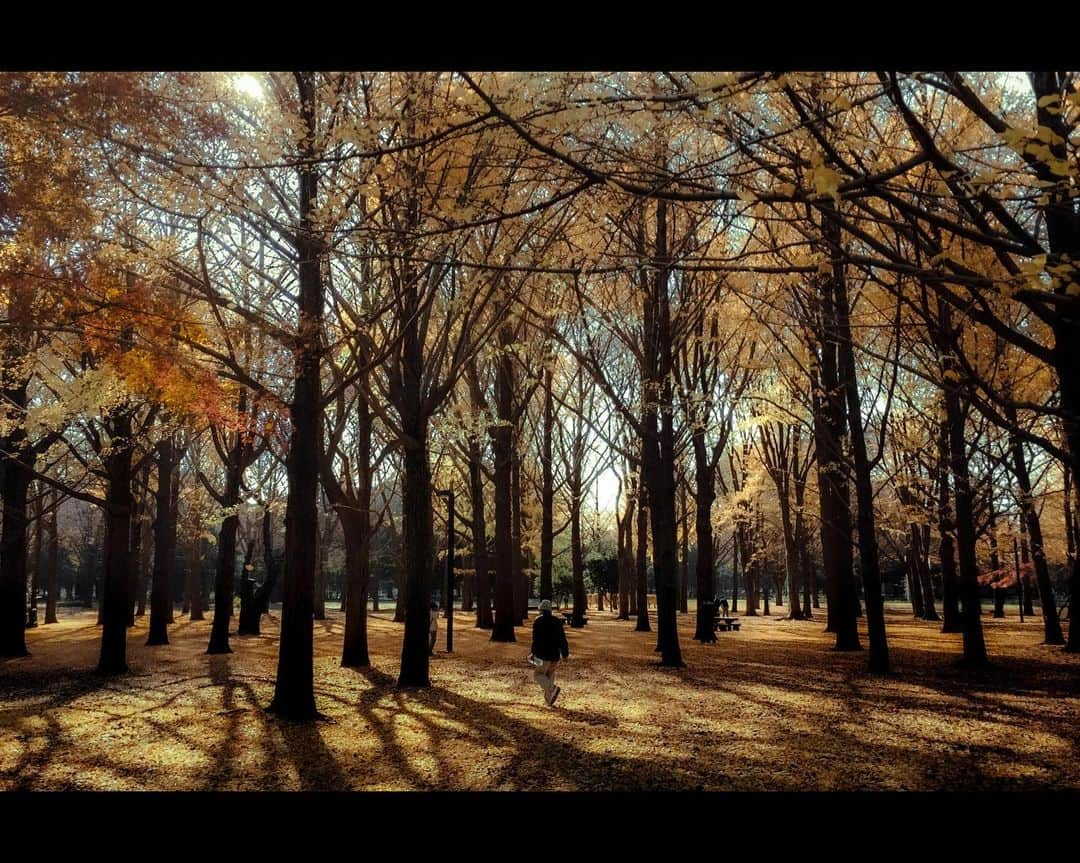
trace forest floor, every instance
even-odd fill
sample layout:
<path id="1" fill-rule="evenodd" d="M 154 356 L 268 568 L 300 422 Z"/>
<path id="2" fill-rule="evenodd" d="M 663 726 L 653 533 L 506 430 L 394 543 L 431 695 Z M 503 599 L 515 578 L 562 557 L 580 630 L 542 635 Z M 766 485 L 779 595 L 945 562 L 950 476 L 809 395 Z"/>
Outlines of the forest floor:
<path id="1" fill-rule="evenodd" d="M 866 673 L 866 653 L 835 653 L 823 628 L 824 612 L 812 622 L 786 621 L 777 616 L 745 618 L 740 632 L 720 632 L 714 646 L 693 642 L 693 615 L 679 615 L 679 628 L 686 669 L 658 668 L 654 634 L 632 632 L 633 624 L 593 610 L 586 629 L 567 630 L 572 655 L 556 672 L 562 691 L 556 706 L 546 707 L 526 661 L 530 630 L 519 630 L 517 644 L 492 644 L 466 613 L 455 614 L 455 653 L 446 655 L 444 620 L 430 671 L 431 689 L 398 691 L 396 685 L 403 628 L 386 611 L 370 616 L 371 670 L 344 670 L 338 664 L 344 621 L 338 610 L 316 623 L 315 689 L 322 722 L 296 723 L 274 719 L 264 711 L 273 693 L 280 611 L 263 619 L 263 636 L 233 638 L 233 655 L 205 656 L 211 621 L 191 622 L 178 615 L 168 647 L 145 648 L 147 617 L 128 633 L 129 675 L 107 679 L 94 675 L 100 635 L 93 612 L 74 613 L 28 632 L 29 658 L 0 661 L 0 789 L 487 789 L 580 790 L 1080 789 L 1080 657 L 1042 644 L 1039 617 L 1020 623 L 1012 606 L 1005 620 L 982 619 L 993 667 L 976 673 L 957 666 L 962 636 L 940 634 L 939 624 L 911 620 L 909 607 L 895 606 L 887 614 L 893 677 L 878 679 Z"/>

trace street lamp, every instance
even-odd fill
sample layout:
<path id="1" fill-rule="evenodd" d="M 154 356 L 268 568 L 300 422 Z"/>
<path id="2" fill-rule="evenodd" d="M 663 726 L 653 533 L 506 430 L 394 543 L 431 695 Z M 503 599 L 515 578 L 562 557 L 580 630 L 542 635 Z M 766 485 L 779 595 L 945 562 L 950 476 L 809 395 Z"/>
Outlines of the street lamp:
<path id="1" fill-rule="evenodd" d="M 448 513 L 447 526 L 447 562 L 445 588 L 445 614 L 447 622 L 447 629 L 446 647 L 447 653 L 452 653 L 453 649 L 453 581 L 454 559 L 454 490 L 435 490 L 438 496 L 447 498 Z"/>

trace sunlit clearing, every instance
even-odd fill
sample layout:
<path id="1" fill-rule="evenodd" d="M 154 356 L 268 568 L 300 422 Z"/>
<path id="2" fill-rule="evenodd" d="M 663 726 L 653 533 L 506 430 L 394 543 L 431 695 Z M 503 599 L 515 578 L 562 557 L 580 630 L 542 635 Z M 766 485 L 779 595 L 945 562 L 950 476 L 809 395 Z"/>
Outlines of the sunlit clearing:
<path id="1" fill-rule="evenodd" d="M 237 90 L 247 96 L 260 100 L 266 97 L 261 84 L 255 76 L 249 73 L 243 73 L 236 76 L 234 80 L 234 85 Z"/>

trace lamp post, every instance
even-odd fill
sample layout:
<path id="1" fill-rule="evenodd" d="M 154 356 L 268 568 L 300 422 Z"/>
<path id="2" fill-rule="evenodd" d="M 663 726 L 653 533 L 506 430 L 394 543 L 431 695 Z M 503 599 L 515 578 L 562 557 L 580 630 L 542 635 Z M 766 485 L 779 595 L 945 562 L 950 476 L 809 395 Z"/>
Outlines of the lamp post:
<path id="1" fill-rule="evenodd" d="M 447 522 L 447 564 L 444 597 L 445 595 L 445 614 L 447 622 L 446 631 L 446 647 L 447 653 L 453 653 L 453 586 L 454 556 L 454 490 L 436 490 L 436 495 L 447 498 L 448 513 Z"/>

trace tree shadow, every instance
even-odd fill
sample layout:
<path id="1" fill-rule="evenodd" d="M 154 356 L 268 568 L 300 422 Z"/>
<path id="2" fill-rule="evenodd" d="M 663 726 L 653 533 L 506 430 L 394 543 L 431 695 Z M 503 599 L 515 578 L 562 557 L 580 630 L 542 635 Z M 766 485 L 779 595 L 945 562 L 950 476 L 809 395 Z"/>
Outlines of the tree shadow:
<path id="1" fill-rule="evenodd" d="M 282 769 L 284 764 L 291 764 L 297 774 L 301 790 L 314 790 L 346 787 L 347 782 L 333 755 L 324 742 L 317 723 L 294 722 L 276 717 L 266 712 L 252 684 L 231 674 L 232 654 L 206 656 L 211 684 L 221 689 L 221 707 L 215 714 L 226 717 L 224 732 L 219 745 L 209 754 L 214 768 L 207 781 L 210 790 L 228 788 L 233 779 L 249 779 L 235 769 L 244 748 L 240 732 L 245 725 L 253 720 L 258 724 L 257 741 L 264 759 L 259 782 L 263 788 L 281 788 L 283 783 Z"/>
<path id="2" fill-rule="evenodd" d="M 820 636 L 688 647 L 689 669 L 657 675 L 650 633 L 634 644 L 640 655 L 611 661 L 607 638 L 583 637 L 573 647 L 584 663 L 554 709 L 544 707 L 538 688 L 507 671 L 507 659 L 490 653 L 464 656 L 469 697 L 445 686 L 400 691 L 393 675 L 371 668 L 326 670 L 333 657 L 318 655 L 317 697 L 348 737 L 326 723 L 294 723 L 265 714 L 269 681 L 265 652 L 205 656 L 201 637 L 173 655 L 185 664 L 155 663 L 155 673 L 105 679 L 86 671 L 35 671 L 8 665 L 0 676 L 0 735 L 8 756 L 0 780 L 6 788 L 84 788 L 92 784 L 172 787 L 337 790 L 374 784 L 413 788 L 648 790 L 652 789 L 1011 788 L 1075 787 L 1076 740 L 1069 733 L 1080 693 L 1076 662 L 1055 654 L 994 657 L 991 669 L 958 669 L 955 637 L 937 638 L 921 627 L 908 629 L 891 651 L 901 675 L 887 682 L 866 672 L 866 654 L 831 654 Z M 120 721 L 110 743 L 91 740 L 98 722 Z M 82 698 L 75 716 L 55 712 Z M 821 666 L 807 662 L 821 652 Z"/>
<path id="3" fill-rule="evenodd" d="M 529 788 L 636 789 L 652 787 L 644 778 L 652 771 L 646 759 L 594 753 L 576 744 L 577 728 L 564 738 L 559 729 L 573 728 L 566 720 L 595 724 L 616 725 L 614 718 L 599 719 L 595 714 L 555 709 L 543 715 L 551 730 L 511 717 L 498 708 L 434 685 L 430 688 L 399 690 L 393 677 L 376 669 L 357 670 L 373 685 L 353 705 L 377 735 L 385 756 L 401 766 L 402 777 L 410 787 L 422 789 L 460 787 L 459 764 L 441 754 L 438 742 L 447 736 L 444 728 L 428 717 L 432 713 L 445 721 L 466 726 L 463 737 L 477 745 L 477 767 L 486 756 L 492 763 L 483 787 Z M 411 766 L 409 756 L 397 739 L 387 718 L 383 718 L 374 706 L 389 698 L 392 716 L 402 713 L 424 730 L 432 744 L 423 754 L 433 757 L 439 767 L 431 780 Z M 666 778 L 675 785 L 696 788 L 702 784 L 693 777 L 677 770 Z M 350 702 L 336 695 L 329 697 L 345 706 Z M 493 755 L 493 750 L 510 755 Z"/>

